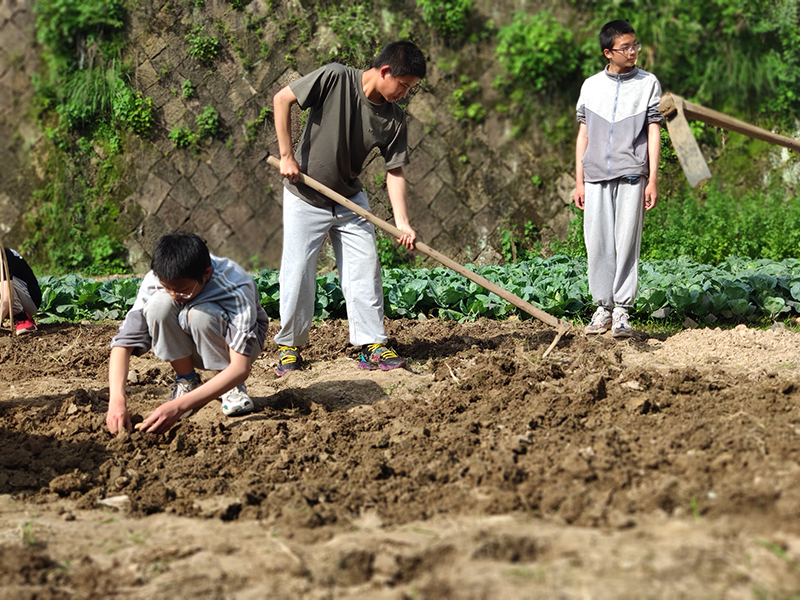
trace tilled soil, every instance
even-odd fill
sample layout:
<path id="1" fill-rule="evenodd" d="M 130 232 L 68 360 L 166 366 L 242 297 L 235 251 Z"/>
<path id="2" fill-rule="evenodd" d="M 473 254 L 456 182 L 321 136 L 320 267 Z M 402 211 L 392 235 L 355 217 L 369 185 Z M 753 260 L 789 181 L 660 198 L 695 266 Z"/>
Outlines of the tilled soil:
<path id="1" fill-rule="evenodd" d="M 800 336 L 785 330 L 688 330 L 665 340 L 638 333 L 626 341 L 568 333 L 548 357 L 541 359 L 555 332 L 535 321 L 388 321 L 393 346 L 410 361 L 408 370 L 369 372 L 358 367 L 345 322 L 326 322 L 314 328 L 304 370 L 277 379 L 272 347 L 256 362 L 247 385 L 258 407 L 252 415 L 227 419 L 214 402 L 161 436 L 136 432 L 112 437 L 105 428 L 108 346 L 116 325 L 47 326 L 25 338 L 0 337 L 0 592 L 14 598 L 132 597 L 285 598 L 561 598 L 794 597 L 800 583 Z M 128 403 L 137 422 L 166 398 L 172 378 L 169 367 L 150 355 L 132 361 Z"/>

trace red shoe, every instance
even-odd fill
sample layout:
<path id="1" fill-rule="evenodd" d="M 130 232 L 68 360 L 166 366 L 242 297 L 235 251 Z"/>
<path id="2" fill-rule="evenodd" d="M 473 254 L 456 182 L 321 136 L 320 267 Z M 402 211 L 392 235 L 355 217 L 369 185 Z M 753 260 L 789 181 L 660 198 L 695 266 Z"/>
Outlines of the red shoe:
<path id="1" fill-rule="evenodd" d="M 28 313 L 24 312 L 14 316 L 16 335 L 21 335 L 33 332 L 37 330 L 37 328 L 33 319 Z"/>

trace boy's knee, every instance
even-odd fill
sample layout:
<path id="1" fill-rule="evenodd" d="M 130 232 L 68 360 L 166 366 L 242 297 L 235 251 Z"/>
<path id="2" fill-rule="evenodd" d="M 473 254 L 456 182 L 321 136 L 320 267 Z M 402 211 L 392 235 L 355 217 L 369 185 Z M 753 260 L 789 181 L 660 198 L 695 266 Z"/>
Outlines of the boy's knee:
<path id="1" fill-rule="evenodd" d="M 210 303 L 206 304 L 199 304 L 192 307 L 186 312 L 186 323 L 182 324 L 185 330 L 200 332 L 214 332 L 224 337 L 227 331 L 228 323 L 224 312 L 215 304 Z"/>
<path id="2" fill-rule="evenodd" d="M 155 293 L 148 301 L 143 310 L 145 318 L 148 324 L 159 323 L 167 319 L 177 319 L 179 308 L 170 296 L 165 293 Z"/>

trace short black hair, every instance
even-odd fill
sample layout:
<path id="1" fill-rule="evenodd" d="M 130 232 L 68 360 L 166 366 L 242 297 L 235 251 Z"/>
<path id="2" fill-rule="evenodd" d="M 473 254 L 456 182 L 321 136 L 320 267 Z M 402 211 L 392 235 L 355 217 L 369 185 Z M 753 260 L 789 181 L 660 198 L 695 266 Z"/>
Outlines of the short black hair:
<path id="1" fill-rule="evenodd" d="M 390 67 L 390 74 L 395 77 L 412 76 L 422 79 L 426 76 L 426 61 L 424 56 L 420 49 L 412 43 L 407 41 L 396 41 L 386 45 L 374 60 L 372 67 L 378 69 L 386 65 Z"/>
<path id="2" fill-rule="evenodd" d="M 200 237 L 193 233 L 185 232 L 176 232 L 162 236 L 156 243 L 153 250 L 151 262 L 151 269 L 160 281 L 171 281 L 186 278 L 202 282 L 205 272 L 211 265 L 210 253 L 206 244 Z"/>
<path id="3" fill-rule="evenodd" d="M 598 36 L 601 49 L 601 52 L 607 49 L 612 49 L 618 37 L 625 34 L 635 34 L 634 28 L 632 26 L 628 21 L 620 19 L 608 22 L 602 28 Z"/>

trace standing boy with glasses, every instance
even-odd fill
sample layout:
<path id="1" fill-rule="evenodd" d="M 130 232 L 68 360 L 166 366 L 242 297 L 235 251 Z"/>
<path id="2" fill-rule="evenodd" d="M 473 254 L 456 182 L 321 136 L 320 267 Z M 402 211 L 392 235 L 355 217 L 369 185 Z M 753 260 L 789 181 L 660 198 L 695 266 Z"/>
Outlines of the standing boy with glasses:
<path id="1" fill-rule="evenodd" d="M 644 213 L 656 206 L 658 165 L 660 153 L 660 124 L 662 117 L 658 110 L 661 93 L 660 85 L 656 77 L 636 66 L 640 45 L 630 24 L 624 20 L 615 20 L 604 25 L 599 35 L 601 50 L 609 62 L 605 70 L 584 81 L 577 107 L 579 130 L 576 145 L 576 187 L 574 198 L 576 206 L 584 212 L 584 232 L 588 261 L 588 281 L 593 300 L 598 307 L 585 331 L 586 334 L 601 334 L 611 329 L 614 338 L 626 338 L 632 335 L 627 309 L 633 305 L 638 287 L 638 268 Z"/>
<path id="2" fill-rule="evenodd" d="M 399 41 L 388 44 L 374 60 L 371 68 L 363 70 L 334 63 L 321 67 L 280 90 L 274 97 L 274 118 L 280 154 L 280 171 L 284 178 L 283 213 L 283 252 L 280 271 L 280 305 L 281 329 L 274 338 L 279 347 L 278 377 L 300 368 L 303 363 L 298 348 L 307 344 L 314 314 L 317 260 L 325 237 L 330 236 L 346 304 L 351 344 L 362 347 L 360 366 L 368 370 L 403 368 L 406 362 L 386 345 L 387 337 L 384 325 L 383 292 L 374 227 L 369 221 L 327 198 L 299 181 L 301 171 L 369 211 L 368 199 L 358 178 L 371 151 L 377 147 L 385 162 L 387 189 L 397 227 L 404 234 L 397 241 L 408 249 L 413 249 L 416 236 L 407 216 L 406 189 L 403 168 L 408 162 L 406 123 L 403 109 L 396 104 L 426 75 L 426 62 L 423 53 L 411 42 Z M 297 149 L 293 153 L 290 110 L 293 103 L 310 110 Z"/>
<path id="3" fill-rule="evenodd" d="M 131 354 L 139 356 L 152 349 L 155 356 L 170 363 L 177 375 L 169 399 L 144 420 L 141 430 L 156 433 L 165 433 L 183 416 L 219 397 L 222 402 L 222 411 L 227 417 L 252 412 L 254 404 L 247 394 L 244 382 L 249 375 L 251 365 L 263 348 L 268 326 L 268 318 L 258 299 L 258 293 L 252 277 L 232 260 L 211 256 L 204 241 L 192 233 L 178 232 L 160 237 L 153 251 L 150 271 L 144 277 L 135 302 L 112 341 L 109 363 L 109 406 L 106 422 L 112 434 L 132 428 L 126 400 L 126 384 Z M 194 368 L 219 372 L 203 384 Z"/>

